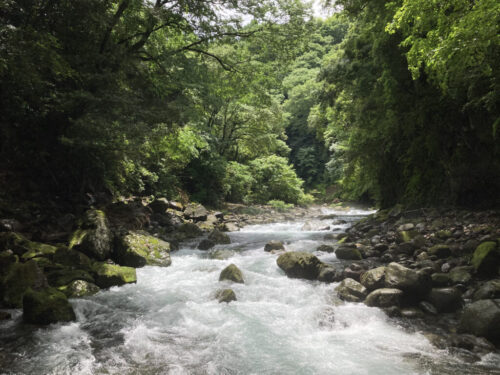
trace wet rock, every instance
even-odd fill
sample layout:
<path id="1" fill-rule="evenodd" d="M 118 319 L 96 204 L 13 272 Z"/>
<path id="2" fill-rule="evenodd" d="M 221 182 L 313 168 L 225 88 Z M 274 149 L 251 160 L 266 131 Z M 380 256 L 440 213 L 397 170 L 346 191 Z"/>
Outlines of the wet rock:
<path id="1" fill-rule="evenodd" d="M 209 234 L 208 239 L 212 241 L 216 244 L 230 244 L 231 242 L 230 237 L 226 234 L 218 230 L 214 230 Z"/>
<path id="2" fill-rule="evenodd" d="M 95 278 L 95 283 L 101 288 L 108 288 L 114 286 L 120 286 L 129 283 L 136 283 L 137 279 L 136 272 L 135 268 L 123 266 L 115 265 L 101 262 L 97 262 L 93 264 L 92 268 Z"/>
<path id="3" fill-rule="evenodd" d="M 79 298 L 93 295 L 99 292 L 100 288 L 96 285 L 94 283 L 83 280 L 75 280 L 67 285 L 57 288 L 62 292 L 69 298 Z"/>
<path id="4" fill-rule="evenodd" d="M 85 269 L 90 269 L 91 265 L 91 261 L 89 257 L 82 253 L 78 251 L 70 249 L 66 247 L 58 247 L 52 259 L 54 263 L 60 264 L 65 266 L 74 267 Z"/>
<path id="5" fill-rule="evenodd" d="M 323 244 L 323 245 L 318 246 L 316 249 L 316 251 L 326 252 L 329 253 L 333 253 L 335 250 L 333 246 Z"/>
<path id="6" fill-rule="evenodd" d="M 329 233 L 324 235 L 323 240 L 327 240 L 325 241 L 331 240 L 335 240 L 337 238 L 335 234 L 331 233 Z"/>
<path id="7" fill-rule="evenodd" d="M 364 302 L 366 305 L 374 307 L 383 307 L 400 306 L 403 295 L 403 291 L 393 288 L 380 288 L 382 289 L 377 289 L 368 294 Z"/>
<path id="8" fill-rule="evenodd" d="M 285 250 L 283 243 L 283 242 L 275 240 L 274 240 L 267 242 L 264 248 L 264 251 L 269 252 L 273 251 L 274 250 L 279 250 L 277 251 Z"/>
<path id="9" fill-rule="evenodd" d="M 4 278 L 0 288 L 3 292 L 3 304 L 7 307 L 18 308 L 22 307 L 22 300 L 25 293 L 29 288 L 36 290 L 44 288 L 48 285 L 46 278 L 35 260 L 31 260 L 25 263 L 15 263 L 10 266 Z"/>
<path id="10" fill-rule="evenodd" d="M 409 231 L 415 228 L 415 225 L 412 223 L 405 223 L 407 224 L 403 224 L 398 227 L 398 231 Z"/>
<path id="11" fill-rule="evenodd" d="M 472 258 L 471 263 L 477 273 L 485 275 L 493 275 L 497 274 L 500 263 L 500 253 L 497 248 L 498 246 L 497 242 L 489 241 L 488 242 L 484 242 L 477 247 L 473 254 Z"/>
<path id="12" fill-rule="evenodd" d="M 312 254 L 304 252 L 288 252 L 279 256 L 277 260 L 278 265 L 285 273 L 288 277 L 295 278 L 302 278 L 311 280 L 315 280 L 318 277 L 322 263 L 317 257 Z"/>
<path id="13" fill-rule="evenodd" d="M 184 223 L 177 228 L 177 232 L 181 235 L 182 238 L 192 238 L 197 237 L 203 235 L 203 231 L 196 224 L 190 223 Z"/>
<path id="14" fill-rule="evenodd" d="M 216 245 L 214 241 L 210 239 L 207 238 L 200 241 L 197 248 L 200 250 L 208 250 L 212 248 Z"/>
<path id="15" fill-rule="evenodd" d="M 399 254 L 403 254 L 410 255 L 414 253 L 415 247 L 413 243 L 411 242 L 404 242 L 396 246 L 396 253 Z"/>
<path id="16" fill-rule="evenodd" d="M 441 244 L 440 244 L 432 246 L 428 251 L 428 254 L 432 256 L 433 255 L 441 259 L 449 257 L 452 253 L 450 247 L 447 245 Z"/>
<path id="17" fill-rule="evenodd" d="M 433 305 L 429 302 L 425 301 L 421 301 L 419 304 L 419 306 L 423 312 L 428 313 L 426 314 L 436 315 L 438 312 L 435 306 Z"/>
<path id="18" fill-rule="evenodd" d="M 364 300 L 367 294 L 367 289 L 362 285 L 358 282 L 350 278 L 346 278 L 335 288 L 340 298 L 345 301 L 354 302 L 360 302 Z"/>
<path id="19" fill-rule="evenodd" d="M 235 293 L 232 289 L 224 289 L 216 292 L 216 296 L 215 296 L 219 303 L 223 303 L 223 302 L 227 303 L 238 300 L 237 299 Z"/>
<path id="20" fill-rule="evenodd" d="M 385 274 L 385 286 L 388 288 L 394 288 L 399 289 L 417 298 L 425 295 L 431 288 L 431 277 L 426 273 L 419 272 L 405 267 L 393 262 L 386 267 Z"/>
<path id="21" fill-rule="evenodd" d="M 68 301 L 66 296 L 61 292 L 54 288 L 47 288 L 37 291 L 30 289 L 24 294 L 22 303 L 23 307 L 23 320 L 28 323 L 45 325 L 58 322 L 66 322 L 75 320 L 76 318 L 75 314 L 71 305 Z"/>
<path id="22" fill-rule="evenodd" d="M 474 301 L 486 299 L 499 299 L 500 297 L 500 279 L 495 279 L 497 280 L 491 280 L 482 285 L 478 290 L 474 293 L 473 298 Z"/>
<path id="23" fill-rule="evenodd" d="M 333 282 L 341 281 L 343 277 L 343 270 L 329 265 L 323 264 L 324 265 L 320 266 L 320 270 L 317 279 L 319 280 L 318 281 L 330 283 Z"/>
<path id="24" fill-rule="evenodd" d="M 376 289 L 384 288 L 385 278 L 385 267 L 381 266 L 383 267 L 378 267 L 367 271 L 363 273 L 360 279 L 361 283 L 367 290 L 372 291 Z"/>
<path id="25" fill-rule="evenodd" d="M 230 264 L 230 265 L 223 269 L 220 275 L 219 280 L 220 281 L 222 281 L 226 280 L 238 283 L 244 283 L 243 275 L 241 271 L 236 265 L 232 264 Z"/>
<path id="26" fill-rule="evenodd" d="M 487 299 L 485 300 L 480 300 L 467 305 L 464 309 L 459 324 L 459 331 L 479 336 L 485 337 L 494 341 L 500 340 L 500 299 Z"/>
<path id="27" fill-rule="evenodd" d="M 85 270 L 75 269 L 71 267 L 63 267 L 59 268 L 46 270 L 46 274 L 49 285 L 55 287 L 59 287 L 70 283 L 75 280 L 85 280 L 93 283 L 94 281 L 93 277 Z"/>
<path id="28" fill-rule="evenodd" d="M 171 248 L 169 243 L 143 232 L 136 231 L 132 231 L 115 241 L 114 258 L 119 265 L 137 268 L 147 265 L 163 266 L 164 267 L 171 265 L 171 261 L 170 252 Z"/>
<path id="29" fill-rule="evenodd" d="M 343 272 L 344 279 L 345 278 L 350 278 L 355 280 L 359 282 L 361 277 L 361 276 L 365 271 L 362 267 L 358 267 L 354 264 L 349 265 L 351 266 L 345 268 Z"/>
<path id="30" fill-rule="evenodd" d="M 461 308 L 463 303 L 462 296 L 461 292 L 455 288 L 433 288 L 429 293 L 425 299 L 432 304 L 436 308 L 438 312 L 453 312 Z"/>
<path id="31" fill-rule="evenodd" d="M 220 249 L 210 253 L 209 255 L 211 259 L 224 260 L 228 259 L 234 256 L 235 255 L 235 251 L 230 250 L 226 249 Z"/>
<path id="32" fill-rule="evenodd" d="M 362 256 L 359 250 L 355 247 L 341 245 L 335 252 L 337 259 L 346 260 L 361 260 Z"/>
<path id="33" fill-rule="evenodd" d="M 108 221 L 104 212 L 99 210 L 92 209 L 86 212 L 80 224 L 80 227 L 71 236 L 69 244 L 69 248 L 75 250 L 80 251 L 92 258 L 99 260 L 105 260 L 111 256 L 112 244 L 113 237 L 109 225 Z"/>
<path id="34" fill-rule="evenodd" d="M 191 219 L 195 221 L 204 221 L 206 220 L 208 215 L 208 211 L 205 207 L 200 204 L 193 203 L 189 203 L 186 207 L 184 211 L 184 216 L 189 219 Z"/>

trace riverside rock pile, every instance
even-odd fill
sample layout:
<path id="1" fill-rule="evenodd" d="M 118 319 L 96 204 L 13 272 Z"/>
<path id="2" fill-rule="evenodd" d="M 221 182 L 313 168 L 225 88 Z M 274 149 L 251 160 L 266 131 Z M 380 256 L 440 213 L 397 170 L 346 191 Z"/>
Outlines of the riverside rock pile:
<path id="1" fill-rule="evenodd" d="M 367 305 L 384 309 L 389 316 L 411 322 L 412 327 L 418 327 L 437 347 L 455 350 L 467 350 L 471 360 L 476 360 L 475 353 L 482 353 L 494 350 L 500 343 L 500 211 L 475 212 L 451 209 L 447 210 L 425 209 L 403 211 L 400 206 L 389 210 L 384 210 L 363 219 L 336 237 L 338 241 L 330 244 L 335 250 L 338 261 L 328 265 L 309 253 L 286 253 L 277 258 L 277 263 L 289 277 L 299 277 L 329 282 L 342 282 L 335 288 L 339 298 L 351 302 L 363 302 Z M 307 266 L 308 271 L 299 276 L 296 270 Z M 296 264 L 283 261 L 293 259 Z"/>

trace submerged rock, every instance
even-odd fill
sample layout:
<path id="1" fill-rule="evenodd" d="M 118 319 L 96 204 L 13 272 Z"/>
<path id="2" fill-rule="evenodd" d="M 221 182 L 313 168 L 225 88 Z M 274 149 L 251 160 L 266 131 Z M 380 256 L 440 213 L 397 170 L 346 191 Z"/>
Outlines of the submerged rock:
<path id="1" fill-rule="evenodd" d="M 317 257 L 312 254 L 305 252 L 288 252 L 279 256 L 277 260 L 277 264 L 285 273 L 288 277 L 295 278 L 302 278 L 311 280 L 315 280 L 318 277 L 322 263 Z"/>
<path id="2" fill-rule="evenodd" d="M 91 257 L 101 261 L 110 257 L 112 248 L 112 235 L 107 218 L 103 211 L 93 209 L 86 212 L 83 219 L 80 224 L 80 228 L 73 233 L 70 239 L 69 248 L 80 251 Z"/>
<path id="3" fill-rule="evenodd" d="M 224 302 L 227 303 L 237 300 L 235 292 L 231 289 L 225 289 L 217 291 L 216 296 L 216 298 L 220 304 Z"/>
<path id="4" fill-rule="evenodd" d="M 92 269 L 95 275 L 95 283 L 101 288 L 108 288 L 114 286 L 120 286 L 129 283 L 134 283 L 137 281 L 136 272 L 135 268 L 116 265 L 101 262 L 97 262 L 93 264 Z"/>
<path id="5" fill-rule="evenodd" d="M 340 298 L 345 301 L 354 302 L 360 302 L 364 300 L 367 294 L 367 289 L 362 285 L 356 281 L 350 278 L 346 278 L 335 288 Z"/>
<path id="6" fill-rule="evenodd" d="M 269 252 L 273 251 L 274 250 L 285 250 L 283 242 L 275 240 L 272 240 L 265 244 L 264 251 Z"/>
<path id="7" fill-rule="evenodd" d="M 171 265 L 171 261 L 170 252 L 171 248 L 169 243 L 145 233 L 136 231 L 138 232 L 130 232 L 121 238 L 117 240 L 114 252 L 114 257 L 117 263 L 123 266 L 133 267 L 137 268 L 147 265 L 163 266 L 164 267 Z"/>
<path id="8" fill-rule="evenodd" d="M 66 296 L 61 292 L 54 288 L 48 288 L 38 291 L 34 291 L 30 289 L 26 292 L 23 298 L 23 320 L 28 323 L 44 325 L 59 322 L 66 322 L 75 320 L 76 318 L 74 311 Z"/>
<path id="9" fill-rule="evenodd" d="M 236 265 L 232 264 L 230 264 L 230 265 L 223 269 L 220 274 L 219 281 L 223 281 L 226 280 L 238 283 L 244 283 L 243 275 L 241 271 Z"/>
<path id="10" fill-rule="evenodd" d="M 211 259 L 224 260 L 228 259 L 234 256 L 235 255 L 235 251 L 226 249 L 220 249 L 210 253 L 209 256 Z"/>

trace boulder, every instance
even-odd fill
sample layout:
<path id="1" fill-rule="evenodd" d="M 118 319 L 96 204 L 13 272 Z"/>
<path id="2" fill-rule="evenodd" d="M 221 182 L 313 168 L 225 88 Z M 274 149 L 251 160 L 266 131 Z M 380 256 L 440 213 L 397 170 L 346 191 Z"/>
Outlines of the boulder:
<path id="1" fill-rule="evenodd" d="M 232 232 L 239 231 L 239 229 L 240 229 L 236 223 L 232 222 L 228 222 L 223 224 L 223 230 L 228 232 Z"/>
<path id="2" fill-rule="evenodd" d="M 234 256 L 235 255 L 235 251 L 226 249 L 219 249 L 210 253 L 209 256 L 211 259 L 224 260 L 228 259 Z"/>
<path id="3" fill-rule="evenodd" d="M 23 307 L 23 320 L 28 323 L 45 325 L 58 322 L 63 322 L 74 321 L 76 317 L 72 307 L 67 298 L 63 293 L 54 288 L 47 288 L 37 291 L 30 289 L 24 294 L 22 303 Z"/>
<path id="4" fill-rule="evenodd" d="M 223 269 L 220 274 L 219 281 L 223 281 L 226 280 L 238 283 L 244 283 L 243 275 L 241 271 L 236 265 L 232 264 L 230 264 L 230 265 Z"/>
<path id="5" fill-rule="evenodd" d="M 431 287 L 432 283 L 429 273 L 420 272 L 410 269 L 393 262 L 388 265 L 385 270 L 385 286 L 388 288 L 394 288 L 399 289 L 415 297 L 421 297 L 427 294 Z"/>
<path id="6" fill-rule="evenodd" d="M 498 250 L 498 246 L 497 242 L 492 241 L 488 241 L 480 244 L 476 249 L 473 254 L 472 258 L 471 263 L 475 271 L 478 273 L 486 275 L 492 275 L 498 273 L 498 267 L 500 264 L 500 253 Z"/>
<path id="7" fill-rule="evenodd" d="M 216 244 L 230 244 L 231 242 L 230 238 L 227 234 L 222 232 L 218 230 L 214 230 L 209 234 L 208 239 L 212 241 Z"/>
<path id="8" fill-rule="evenodd" d="M 335 252 L 337 259 L 346 260 L 361 260 L 362 256 L 360 252 L 357 248 L 348 246 L 340 246 Z"/>
<path id="9" fill-rule="evenodd" d="M 87 296 L 93 295 L 100 291 L 99 287 L 93 283 L 83 280 L 75 280 L 67 285 L 57 288 L 62 292 L 69 298 L 79 298 Z"/>
<path id="10" fill-rule="evenodd" d="M 206 238 L 208 239 L 205 239 L 201 240 L 197 247 L 197 249 L 202 250 L 208 250 L 215 246 L 216 244 L 213 240 Z"/>
<path id="11" fill-rule="evenodd" d="M 232 289 L 223 289 L 216 292 L 216 296 L 215 296 L 219 303 L 223 303 L 223 302 L 227 303 L 238 300 L 237 299 L 235 293 Z"/>
<path id="12" fill-rule="evenodd" d="M 54 246 L 42 243 L 30 241 L 22 235 L 18 233 L 12 232 L 5 232 L 0 234 L 0 247 L 6 250 L 9 249 L 26 261 L 33 258 L 38 257 L 50 257 L 56 252 L 57 248 Z"/>
<path id="13" fill-rule="evenodd" d="M 203 231 L 196 225 L 192 223 L 184 223 L 177 228 L 177 232 L 181 234 L 181 237 L 186 238 L 192 238 L 197 237 L 203 235 Z"/>
<path id="14" fill-rule="evenodd" d="M 159 214 L 164 214 L 170 206 L 169 201 L 165 198 L 157 198 L 152 202 L 148 205 L 154 213 Z"/>
<path id="15" fill-rule="evenodd" d="M 361 284 L 369 291 L 370 291 L 384 287 L 385 277 L 385 267 L 381 266 L 383 267 L 378 267 L 367 271 L 362 274 L 360 280 Z"/>
<path id="16" fill-rule="evenodd" d="M 87 211 L 80 223 L 79 229 L 76 230 L 72 235 L 69 242 L 69 248 L 83 252 L 90 257 L 101 261 L 110 257 L 112 248 L 112 235 L 107 218 L 103 211 L 93 209 Z"/>
<path id="17" fill-rule="evenodd" d="M 334 247 L 332 246 L 323 244 L 316 248 L 316 251 L 326 252 L 329 253 L 333 253 L 334 251 Z"/>
<path id="18" fill-rule="evenodd" d="M 6 307 L 17 308 L 22 307 L 22 303 L 23 297 L 27 290 L 31 288 L 37 290 L 48 286 L 47 281 L 42 271 L 38 266 L 36 261 L 32 260 L 25 263 L 15 263 L 11 265 L 3 279 L 1 287 L 3 298 L 2 302 Z"/>
<path id="19" fill-rule="evenodd" d="M 500 279 L 494 279 L 496 280 L 491 280 L 487 282 L 477 289 L 473 296 L 474 301 L 486 299 L 500 299 Z"/>
<path id="20" fill-rule="evenodd" d="M 400 306 L 403 295 L 403 291 L 393 288 L 380 288 L 382 289 L 377 289 L 368 294 L 364 302 L 366 305 L 376 307 L 383 307 Z"/>
<path id="21" fill-rule="evenodd" d="M 171 248 L 169 243 L 143 232 L 135 232 L 131 231 L 124 236 L 115 241 L 114 258 L 119 265 L 136 268 L 148 265 L 162 266 L 165 267 L 171 265 L 171 261 L 170 252 Z"/>
<path id="22" fill-rule="evenodd" d="M 446 313 L 455 311 L 461 308 L 463 303 L 461 292 L 458 289 L 450 287 L 452 288 L 433 288 L 429 293 L 425 299 L 432 304 L 436 308 L 438 312 Z"/>
<path id="23" fill-rule="evenodd" d="M 333 266 L 325 264 L 320 265 L 320 270 L 317 279 L 319 281 L 328 283 L 341 281 L 343 277 L 343 270 L 340 268 L 336 268 Z"/>
<path id="24" fill-rule="evenodd" d="M 208 215 L 208 211 L 203 205 L 194 203 L 189 203 L 186 207 L 184 211 L 184 216 L 189 219 L 191 219 L 195 221 L 204 221 L 206 220 Z"/>
<path id="25" fill-rule="evenodd" d="M 459 331 L 473 334 L 473 335 L 485 337 L 493 341 L 498 342 L 500 339 L 500 299 L 486 299 L 474 302 L 466 306 L 463 311 L 459 324 Z"/>
<path id="26" fill-rule="evenodd" d="M 450 257 L 452 253 L 450 247 L 447 245 L 441 244 L 440 244 L 432 246 L 428 251 L 428 254 L 432 256 L 433 255 L 437 257 L 438 258 L 445 258 Z"/>
<path id="27" fill-rule="evenodd" d="M 271 240 L 265 246 L 263 251 L 270 252 L 274 250 L 285 250 L 283 242 L 275 240 Z"/>
<path id="28" fill-rule="evenodd" d="M 93 283 L 95 279 L 87 271 L 79 269 L 75 269 L 71 267 L 62 267 L 60 268 L 54 268 L 47 271 L 46 269 L 46 274 L 49 285 L 55 287 L 59 287 L 70 283 L 75 280 L 84 280 Z"/>
<path id="29" fill-rule="evenodd" d="M 302 278 L 312 280 L 314 280 L 318 277 L 322 263 L 317 257 L 312 254 L 305 252 L 288 252 L 279 256 L 277 260 L 277 264 L 285 273 L 289 278 Z"/>
<path id="30" fill-rule="evenodd" d="M 334 289 L 337 291 L 339 298 L 345 301 L 354 302 L 360 302 L 364 300 L 367 294 L 367 289 L 362 285 L 356 281 L 350 278 L 346 278 Z"/>
<path id="31" fill-rule="evenodd" d="M 108 288 L 114 286 L 120 286 L 129 283 L 134 283 L 137 281 L 136 272 L 135 268 L 122 266 L 101 262 L 97 262 L 93 264 L 92 268 L 95 278 L 95 284 L 101 288 Z"/>
<path id="32" fill-rule="evenodd" d="M 82 269 L 90 269 L 92 263 L 89 257 L 82 253 L 78 251 L 69 249 L 70 248 L 64 247 L 58 247 L 52 259 L 54 263 L 60 264 L 65 266 L 81 268 Z"/>

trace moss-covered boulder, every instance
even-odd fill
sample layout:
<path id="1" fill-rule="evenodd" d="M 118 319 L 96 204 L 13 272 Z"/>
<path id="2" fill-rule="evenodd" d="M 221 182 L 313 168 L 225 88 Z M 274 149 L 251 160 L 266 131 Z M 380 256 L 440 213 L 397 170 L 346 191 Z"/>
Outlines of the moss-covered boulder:
<path id="1" fill-rule="evenodd" d="M 216 244 L 215 242 L 207 238 L 200 241 L 197 248 L 200 250 L 208 250 L 214 247 Z"/>
<path id="2" fill-rule="evenodd" d="M 400 306 L 403 295 L 403 291 L 395 288 L 381 288 L 373 291 L 366 297 L 365 302 L 366 306 L 380 307 L 384 308 L 394 306 Z"/>
<path id="3" fill-rule="evenodd" d="M 474 252 L 471 261 L 472 266 L 476 272 L 481 274 L 492 275 L 497 273 L 500 262 L 500 253 L 497 242 L 491 241 L 487 241 L 479 245 Z"/>
<path id="4" fill-rule="evenodd" d="M 209 234 L 208 239 L 212 241 L 216 244 L 230 244 L 231 242 L 230 238 L 227 234 L 222 232 L 218 230 L 214 230 Z"/>
<path id="5" fill-rule="evenodd" d="M 323 263 L 314 255 L 306 252 L 288 252 L 279 256 L 277 260 L 277 264 L 285 273 L 289 278 L 302 278 L 312 280 L 317 279 Z"/>
<path id="6" fill-rule="evenodd" d="M 12 250 L 7 250 L 0 252 L 0 285 L 1 283 L 3 278 L 7 273 L 8 269 L 10 268 L 12 264 L 17 263 L 19 260 L 18 256 L 14 254 Z"/>
<path id="7" fill-rule="evenodd" d="M 89 270 L 90 269 L 92 262 L 90 258 L 86 255 L 81 252 L 74 250 L 67 248 L 69 247 L 61 246 L 63 247 L 58 247 L 52 259 L 54 263 L 60 264 L 66 266 Z"/>
<path id="8" fill-rule="evenodd" d="M 184 216 L 189 219 L 191 219 L 195 221 L 203 221 L 207 220 L 208 212 L 208 211 L 203 205 L 195 203 L 189 203 L 185 208 L 184 212 Z"/>
<path id="9" fill-rule="evenodd" d="M 459 324 L 459 331 L 462 332 L 470 333 L 477 336 L 482 336 L 496 342 L 500 342 L 500 299 L 486 299 L 477 301 L 466 306 L 463 310 Z"/>
<path id="10" fill-rule="evenodd" d="M 183 224 L 182 224 L 177 228 L 176 237 L 181 240 L 184 239 L 198 237 L 202 235 L 203 235 L 203 230 L 199 228 L 196 224 L 190 223 L 185 223 Z"/>
<path id="11" fill-rule="evenodd" d="M 47 288 L 37 291 L 30 289 L 26 291 L 22 300 L 23 314 L 23 320 L 28 323 L 44 325 L 59 322 L 66 322 L 75 320 L 76 318 L 74 311 L 66 296 L 61 292 L 54 288 Z"/>
<path id="12" fill-rule="evenodd" d="M 231 289 L 224 289 L 216 292 L 216 296 L 215 296 L 219 303 L 224 303 L 222 302 L 228 303 L 237 300 L 235 292 Z"/>
<path id="13" fill-rule="evenodd" d="M 442 244 L 432 246 L 428 251 L 428 254 L 432 256 L 433 255 L 437 257 L 438 258 L 445 258 L 450 257 L 452 253 L 450 248 L 448 245 Z"/>
<path id="14" fill-rule="evenodd" d="M 90 282 L 83 280 L 75 280 L 67 285 L 62 286 L 57 289 L 62 292 L 69 298 L 79 298 L 87 296 L 93 295 L 100 291 L 100 288 L 96 285 Z"/>
<path id="15" fill-rule="evenodd" d="M 91 283 L 94 283 L 94 279 L 87 270 L 76 269 L 69 267 L 60 267 L 62 268 L 51 269 L 46 271 L 46 274 L 49 285 L 53 287 L 58 287 L 66 285 L 76 280 L 84 280 Z"/>
<path id="16" fill-rule="evenodd" d="M 164 267 L 171 265 L 171 261 L 170 252 L 171 248 L 169 243 L 143 232 L 129 232 L 129 233 L 115 241 L 114 259 L 119 265 L 138 268 L 147 265 L 163 266 Z"/>
<path id="17" fill-rule="evenodd" d="M 338 259 L 345 260 L 361 260 L 362 256 L 360 252 L 356 247 L 352 246 L 340 246 L 335 252 L 335 254 Z"/>
<path id="18" fill-rule="evenodd" d="M 220 275 L 219 280 L 220 281 L 222 281 L 226 280 L 238 283 L 244 283 L 243 275 L 241 271 L 236 265 L 232 264 L 230 264 L 230 265 L 223 269 Z"/>
<path id="19" fill-rule="evenodd" d="M 90 257 L 99 260 L 105 260 L 111 256 L 112 244 L 113 237 L 109 225 L 108 221 L 104 212 L 99 210 L 92 209 L 87 211 L 80 223 L 79 228 L 72 235 L 69 242 L 69 248 L 75 250 L 81 251 Z"/>
<path id="20" fill-rule="evenodd" d="M 95 284 L 101 288 L 108 288 L 114 286 L 120 286 L 129 283 L 135 283 L 137 280 L 136 272 L 135 268 L 116 265 L 106 263 L 102 262 L 97 262 L 93 264 L 92 269 L 94 276 L 95 280 Z"/>
<path id="21" fill-rule="evenodd" d="M 26 261 L 35 257 L 50 257 L 56 252 L 57 248 L 54 246 L 42 243 L 31 241 L 22 235 L 18 233 L 12 232 L 7 232 L 3 233 L 0 233 L 0 247 L 6 250 L 9 249 Z"/>
<path id="22" fill-rule="evenodd" d="M 224 260 L 228 259 L 232 257 L 236 254 L 235 251 L 227 249 L 219 249 L 209 253 L 209 256 L 211 259 Z"/>
<path id="23" fill-rule="evenodd" d="M 3 279 L 2 284 L 3 304 L 7 307 L 18 308 L 22 307 L 22 301 L 24 295 L 28 289 L 40 289 L 47 286 L 47 281 L 42 271 L 38 266 L 36 261 L 32 260 L 25 263 L 15 263 L 11 265 Z"/>
<path id="24" fill-rule="evenodd" d="M 316 251 L 331 253 L 333 253 L 335 249 L 334 248 L 333 246 L 324 244 L 319 246 L 316 249 Z"/>

